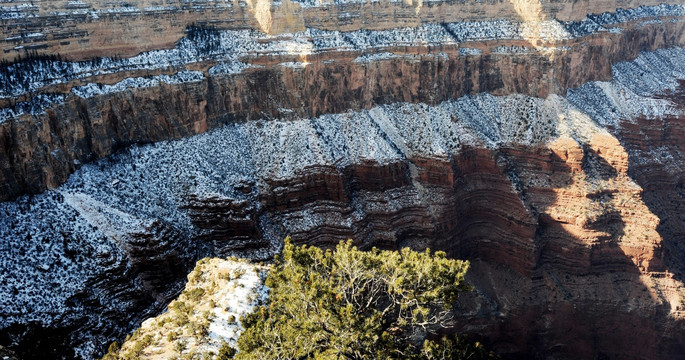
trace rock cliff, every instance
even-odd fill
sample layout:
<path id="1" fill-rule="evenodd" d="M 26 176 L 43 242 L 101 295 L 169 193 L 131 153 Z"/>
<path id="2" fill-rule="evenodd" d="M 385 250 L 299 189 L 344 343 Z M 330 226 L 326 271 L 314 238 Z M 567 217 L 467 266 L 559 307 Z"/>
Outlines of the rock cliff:
<path id="1" fill-rule="evenodd" d="M 516 93 L 539 97 L 566 92 L 589 81 L 611 79 L 611 64 L 635 58 L 640 52 L 685 44 L 683 5 L 660 5 L 592 16 L 579 21 L 540 20 L 532 21 L 498 19 L 448 23 L 427 23 L 414 27 L 385 30 L 330 31 L 311 28 L 289 35 L 267 35 L 251 30 L 222 30 L 190 27 L 188 35 L 172 49 L 149 51 L 131 58 L 107 58 L 78 62 L 37 57 L 0 67 L 2 85 L 0 119 L 0 184 L 0 199 L 11 200 L 24 193 L 38 193 L 62 184 L 81 164 L 101 158 L 131 144 L 173 139 L 204 132 L 226 123 L 261 118 L 304 118 L 397 102 L 436 103 L 482 92 L 504 95 Z"/>
<path id="2" fill-rule="evenodd" d="M 685 251 L 679 240 L 685 231 L 683 183 L 682 127 L 685 116 L 685 18 L 683 5 L 653 4 L 636 8 L 629 2 L 393 2 L 188 3 L 186 10 L 145 10 L 142 2 L 107 12 L 104 4 L 73 1 L 56 6 L 75 7 L 70 16 L 44 12 L 45 3 L 7 5 L 0 13 L 4 26 L 19 18 L 44 32 L 47 49 L 56 46 L 65 58 L 38 56 L 2 65 L 0 128 L 0 235 L 0 340 L 24 358 L 65 357 L 91 358 L 151 314 L 157 313 L 182 289 L 184 278 L 199 258 L 212 254 L 268 260 L 278 250 L 282 239 L 326 247 L 350 237 L 361 247 L 445 249 L 449 256 L 472 260 L 469 276 L 477 291 L 460 301 L 457 329 L 480 337 L 506 358 L 677 358 L 685 352 L 683 265 Z M 163 29 L 143 45 L 125 39 L 128 49 L 88 32 L 93 45 L 56 45 L 53 25 L 80 11 L 86 20 L 73 28 L 128 25 L 127 31 L 143 36 L 140 27 Z M 233 21 L 186 26 L 201 17 L 218 18 L 223 5 Z M 104 58 L 83 60 L 94 53 Z"/>
<path id="3" fill-rule="evenodd" d="M 651 6 L 665 3 L 657 0 L 605 0 L 601 1 L 575 0 L 548 1 L 508 0 L 469 1 L 465 0 L 438 1 L 432 0 L 334 0 L 290 0 L 282 1 L 260 0 L 236 0 L 232 1 L 192 0 L 180 2 L 167 1 L 163 3 L 149 0 L 114 1 L 94 0 L 90 1 L 70 0 L 49 1 L 39 0 L 28 3 L 10 0 L 0 6 L 0 23 L 4 29 L 0 58 L 11 60 L 29 50 L 54 54 L 58 52 L 74 60 L 87 59 L 97 56 L 133 56 L 144 51 L 173 47 L 174 43 L 183 37 L 187 25 L 194 24 L 208 25 L 226 29 L 239 29 L 252 28 L 271 34 L 280 34 L 301 31 L 308 27 L 329 30 L 349 31 L 362 29 L 381 30 L 416 26 L 426 22 L 446 22 L 498 19 L 533 21 L 556 19 L 563 21 L 581 21 L 588 14 L 598 14 L 637 7 L 642 5 Z"/>

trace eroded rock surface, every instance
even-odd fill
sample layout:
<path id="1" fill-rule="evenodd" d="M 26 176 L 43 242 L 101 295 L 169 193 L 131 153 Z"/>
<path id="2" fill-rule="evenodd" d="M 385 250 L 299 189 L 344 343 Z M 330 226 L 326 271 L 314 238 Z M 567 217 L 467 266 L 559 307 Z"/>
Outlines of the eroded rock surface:
<path id="1" fill-rule="evenodd" d="M 470 1 L 461 0 L 453 1 L 345 0 L 341 1 L 297 0 L 276 1 L 266 0 L 215 1 L 211 0 L 191 0 L 177 3 L 146 0 L 114 1 L 93 0 L 89 1 L 71 0 L 48 1 L 38 0 L 29 3 L 9 0 L 0 5 L 0 22 L 5 30 L 0 45 L 0 59 L 13 59 L 27 50 L 64 54 L 77 59 L 111 55 L 132 56 L 144 51 L 170 47 L 183 36 L 187 24 L 203 24 L 232 29 L 253 28 L 269 34 L 292 33 L 310 27 L 322 29 L 347 31 L 362 29 L 379 30 L 402 27 L 414 27 L 426 21 L 435 22 L 473 21 L 489 18 L 530 21 L 556 19 L 564 21 L 580 21 L 588 14 L 598 14 L 648 5 L 658 5 L 665 2 L 656 0 L 582 1 L 577 0 L 547 1 L 512 0 Z"/>

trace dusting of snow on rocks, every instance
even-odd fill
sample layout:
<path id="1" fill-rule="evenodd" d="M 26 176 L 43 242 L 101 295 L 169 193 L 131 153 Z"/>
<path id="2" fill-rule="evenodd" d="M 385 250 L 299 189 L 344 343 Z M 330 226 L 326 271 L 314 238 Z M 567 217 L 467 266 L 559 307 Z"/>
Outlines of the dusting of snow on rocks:
<path id="1" fill-rule="evenodd" d="M 257 66 L 238 61 L 229 61 L 227 62 L 223 62 L 210 68 L 208 71 L 211 76 L 225 75 L 234 74 L 242 73 L 245 69 L 258 67 Z"/>
<path id="2" fill-rule="evenodd" d="M 521 22 L 501 19 L 437 24 L 425 23 L 417 26 L 383 30 L 332 31 L 310 28 L 291 34 L 270 35 L 254 30 L 219 30 L 215 29 L 189 30 L 188 35 L 177 42 L 175 48 L 150 51 L 125 59 L 105 58 L 76 62 L 57 60 L 35 59 L 5 66 L 0 73 L 0 98 L 14 97 L 38 90 L 43 87 L 89 77 L 126 71 L 167 69 L 182 67 L 192 63 L 213 60 L 220 62 L 210 74 L 232 74 L 247 68 L 239 62 L 247 56 L 278 55 L 291 55 L 304 56 L 326 51 L 360 51 L 364 53 L 382 52 L 386 49 L 407 46 L 434 46 L 451 45 L 474 41 L 495 40 L 542 39 L 553 42 L 605 31 L 622 32 L 620 24 L 643 19 L 642 26 L 666 16 L 684 16 L 685 10 L 684 5 L 641 6 L 641 7 L 596 15 L 588 15 L 584 20 L 576 22 L 561 22 L 554 20 L 535 22 Z M 105 89 L 90 83 L 76 92 L 84 96 L 123 90 L 134 87 L 154 86 L 155 81 L 167 82 L 162 79 L 135 78 Z M 0 7 L 0 17 L 25 15 L 17 11 L 31 10 L 30 3 L 8 7 Z M 132 7 L 98 10 L 99 16 L 141 13 L 139 9 Z M 529 49 L 520 47 L 495 49 L 498 54 L 518 54 L 533 51 L 548 51 L 549 49 Z M 29 38 L 44 36 L 39 33 L 28 33 L 20 35 Z M 464 50 L 464 55 L 475 55 L 474 51 Z M 177 81 L 198 81 L 178 78 Z M 160 6 L 153 11 L 164 11 Z M 4 41 L 14 41 L 10 37 Z"/>
<path id="3" fill-rule="evenodd" d="M 124 357 L 129 354 L 135 354 L 134 347 L 142 348 L 146 359 L 166 359 L 183 356 L 188 358 L 206 354 L 217 354 L 222 346 L 237 347 L 237 339 L 244 328 L 240 319 L 253 311 L 254 306 L 265 302 L 268 295 L 268 288 L 263 284 L 269 267 L 252 264 L 246 261 L 237 259 L 206 258 L 199 261 L 194 269 L 188 276 L 188 282 L 185 289 L 176 300 L 172 301 L 165 312 L 155 317 L 147 319 L 122 345 L 117 355 Z"/>
<path id="4" fill-rule="evenodd" d="M 631 120 L 638 117 L 657 118 L 679 114 L 678 106 L 671 101 L 655 95 L 662 95 L 674 92 L 679 86 L 678 79 L 685 79 L 685 48 L 671 48 L 642 53 L 633 61 L 619 63 L 613 66 L 613 80 L 606 82 L 589 82 L 576 89 L 569 89 L 567 96 L 569 101 L 581 111 L 589 115 L 602 126 L 617 126 L 620 120 Z"/>
<path id="5" fill-rule="evenodd" d="M 127 78 L 119 82 L 112 85 L 106 85 L 91 83 L 83 86 L 72 88 L 72 93 L 82 98 L 90 98 L 96 96 L 120 92 L 130 89 L 152 87 L 157 86 L 161 83 L 172 84 L 176 84 L 203 81 L 204 77 L 203 73 L 199 71 L 181 71 L 174 75 L 159 75 L 148 78 L 141 77 L 131 78 Z"/>
<path id="6" fill-rule="evenodd" d="M 613 12 L 607 12 L 600 14 L 588 14 L 584 20 L 573 22 L 565 22 L 564 25 L 569 34 L 574 37 L 580 37 L 604 31 L 615 32 L 619 32 L 623 30 L 613 26 L 619 24 L 649 18 L 672 17 L 676 17 L 685 15 L 685 5 L 679 4 L 662 4 L 654 6 L 642 6 L 630 9 L 624 9 L 620 8 Z M 643 20 L 642 26 L 645 25 Z"/>
<path id="7" fill-rule="evenodd" d="M 461 47 L 460 49 L 459 47 L 459 55 L 464 56 L 470 56 L 468 55 L 475 56 L 479 56 L 482 54 L 482 50 L 478 49 L 465 47 Z"/>
<path id="8" fill-rule="evenodd" d="M 0 123 L 13 119 L 25 114 L 38 115 L 44 113 L 46 108 L 59 104 L 64 102 L 65 96 L 57 94 L 40 94 L 33 97 L 30 101 L 17 103 L 13 106 L 0 109 Z"/>
<path id="9" fill-rule="evenodd" d="M 235 260 L 221 261 L 217 266 L 217 271 L 232 275 L 228 280 L 228 286 L 220 286 L 216 296 L 216 305 L 212 310 L 214 316 L 209 328 L 209 335 L 215 344 L 225 341 L 236 348 L 236 341 L 243 329 L 240 319 L 251 312 L 255 305 L 265 302 L 268 296 L 268 289 L 264 284 L 267 268 Z"/>
<path id="10" fill-rule="evenodd" d="M 283 67 L 295 69 L 303 69 L 312 63 L 306 62 L 281 62 L 283 63 L 279 63 L 278 65 Z"/>
<path id="11" fill-rule="evenodd" d="M 379 61 L 388 60 L 402 57 L 401 55 L 388 52 L 379 52 L 381 53 L 365 54 L 358 57 L 353 60 L 354 63 L 371 63 Z"/>
<path id="12" fill-rule="evenodd" d="M 468 22 L 461 22 L 445 24 L 444 26 L 456 40 L 458 42 L 493 40 L 511 40 L 522 39 L 520 32 L 521 28 L 521 23 L 503 19 L 496 20 L 474 21 Z"/>

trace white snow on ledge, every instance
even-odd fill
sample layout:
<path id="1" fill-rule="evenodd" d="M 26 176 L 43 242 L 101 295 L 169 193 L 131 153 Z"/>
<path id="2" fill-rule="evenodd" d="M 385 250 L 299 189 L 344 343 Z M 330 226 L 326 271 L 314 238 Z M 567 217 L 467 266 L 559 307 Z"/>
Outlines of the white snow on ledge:
<path id="1" fill-rule="evenodd" d="M 358 57 L 353 60 L 353 63 L 370 63 L 378 61 L 387 60 L 393 59 L 401 57 L 401 55 L 388 52 L 379 52 L 381 53 L 369 54 L 365 54 Z"/>
<path id="2" fill-rule="evenodd" d="M 45 113 L 45 109 L 47 108 L 64 102 L 65 96 L 63 95 L 49 94 L 41 94 L 34 96 L 29 102 L 19 102 L 14 106 L 0 109 L 0 124 L 25 114 L 37 115 Z"/>
<path id="3" fill-rule="evenodd" d="M 408 61 L 419 61 L 423 59 L 437 59 L 448 60 L 448 55 L 443 52 L 431 54 L 399 54 L 388 52 L 382 52 L 378 53 L 364 54 L 359 56 L 353 60 L 353 63 L 368 64 L 376 62 L 389 60 L 396 59 L 402 59 Z"/>
<path id="4" fill-rule="evenodd" d="M 278 65 L 283 67 L 297 69 L 303 69 L 307 67 L 307 66 L 311 64 L 310 62 L 281 62 L 283 63 L 279 63 Z"/>
<path id="5" fill-rule="evenodd" d="M 167 359 L 182 355 L 188 358 L 195 354 L 217 353 L 225 341 L 232 347 L 237 347 L 237 340 L 244 327 L 240 320 L 253 311 L 254 307 L 265 302 L 268 296 L 268 288 L 263 284 L 269 268 L 237 259 L 205 258 L 197 262 L 195 268 L 188 277 L 188 281 L 184 292 L 168 305 L 167 311 L 157 316 L 145 320 L 132 337 L 121 346 L 123 353 L 128 353 L 147 336 L 152 336 L 154 340 L 144 348 L 144 352 L 156 354 L 155 359 Z M 207 334 L 197 338 L 188 327 L 194 321 L 208 321 Z M 197 299 L 189 298 L 188 294 L 195 289 L 203 289 L 203 295 Z M 190 308 L 189 315 L 178 311 L 179 303 Z M 184 350 L 178 353 L 174 350 L 182 343 L 185 344 Z M 179 322 L 184 315 L 189 321 Z"/>
<path id="6" fill-rule="evenodd" d="M 459 49 L 459 54 L 462 56 L 470 56 L 468 55 L 475 56 L 479 56 L 482 54 L 482 50 L 473 48 L 470 48 L 464 47 Z"/>
<path id="7" fill-rule="evenodd" d="M 72 62 L 58 61 L 37 62 L 28 69 L 17 65 L 10 65 L 5 73 L 0 73 L 0 98 L 16 97 L 41 88 L 91 76 L 115 73 L 122 71 L 155 70 L 184 66 L 188 64 L 209 60 L 223 62 L 211 72 L 218 74 L 233 74 L 241 70 L 240 59 L 249 56 L 262 56 L 266 54 L 297 55 L 307 55 L 328 51 L 360 51 L 364 53 L 383 52 L 390 48 L 417 46 L 436 46 L 459 44 L 472 41 L 525 39 L 530 37 L 558 41 L 603 32 L 620 32 L 624 30 L 614 25 L 630 21 L 644 19 L 642 26 L 657 21 L 659 17 L 685 15 L 685 5 L 648 6 L 597 15 L 588 15 L 584 20 L 577 22 L 544 21 L 536 23 L 526 23 L 500 19 L 496 20 L 463 22 L 440 24 L 425 23 L 418 26 L 376 31 L 360 30 L 345 32 L 324 30 L 309 28 L 301 32 L 272 36 L 253 30 L 212 30 L 205 36 L 192 40 L 186 37 L 180 40 L 173 49 L 148 51 L 127 59 L 104 58 L 97 61 Z M 123 85 L 135 87 L 153 86 L 140 79 Z M 83 95 L 102 90 L 88 84 L 89 88 L 81 89 Z M 127 11 L 140 11 L 134 8 L 121 8 Z M 503 50 L 503 54 L 512 52 Z"/>
<path id="8" fill-rule="evenodd" d="M 91 98 L 96 96 L 120 92 L 130 89 L 152 87 L 157 86 L 162 82 L 168 84 L 175 84 L 197 82 L 202 81 L 204 77 L 203 73 L 199 71 L 181 71 L 174 75 L 159 75 L 149 78 L 140 77 L 132 78 L 128 78 L 112 85 L 106 85 L 91 83 L 83 86 L 72 88 L 72 92 L 76 95 L 82 98 Z"/>
<path id="9" fill-rule="evenodd" d="M 227 62 L 223 62 L 210 68 L 208 72 L 210 76 L 215 76 L 225 74 L 237 74 L 242 72 L 246 69 L 251 68 L 255 68 L 259 67 L 259 66 L 237 61 L 229 61 Z"/>

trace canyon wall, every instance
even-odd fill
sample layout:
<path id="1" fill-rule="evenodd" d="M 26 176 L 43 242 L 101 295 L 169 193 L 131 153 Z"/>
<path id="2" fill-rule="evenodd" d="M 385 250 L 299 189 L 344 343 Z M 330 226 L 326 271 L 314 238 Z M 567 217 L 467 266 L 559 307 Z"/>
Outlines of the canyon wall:
<path id="1" fill-rule="evenodd" d="M 26 358 L 92 358 L 152 314 L 158 313 L 183 287 L 184 277 L 198 259 L 209 254 L 266 260 L 279 251 L 282 239 L 289 234 L 296 243 L 328 247 L 350 237 L 362 248 L 429 247 L 472 262 L 469 279 L 477 290 L 459 300 L 455 330 L 476 336 L 506 358 L 570 359 L 575 358 L 649 359 L 683 357 L 685 340 L 682 234 L 685 230 L 683 183 L 682 127 L 685 111 L 685 10 L 681 4 L 634 7 L 633 2 L 401 2 L 341 2 L 328 5 L 286 1 L 279 3 L 223 3 L 236 21 L 210 28 L 185 27 L 202 16 L 222 17 L 218 2 L 194 3 L 180 13 L 160 10 L 151 23 L 142 1 L 104 17 L 98 2 L 53 4 L 87 9 L 83 26 L 121 27 L 145 37 L 139 27 L 163 29 L 146 42 L 123 38 L 129 49 L 109 40 L 58 47 L 70 60 L 41 56 L 2 66 L 0 130 L 0 222 L 0 342 Z M 44 2 L 12 12 L 39 26 L 56 15 L 43 12 Z M 341 22 L 342 11 L 355 20 Z M 80 61 L 95 54 L 108 58 Z M 52 50 L 54 33 L 44 43 Z"/>
<path id="2" fill-rule="evenodd" d="M 676 1 L 605 0 L 601 1 L 575 0 L 552 1 L 504 0 L 475 1 L 457 0 L 446 1 L 382 0 L 367 1 L 357 0 L 340 1 L 300 0 L 273 1 L 269 0 L 237 0 L 231 1 L 193 0 L 180 2 L 168 1 L 162 3 L 150 0 L 108 1 L 96 0 L 87 2 L 68 0 L 50 1 L 39 0 L 30 2 L 6 1 L 0 8 L 0 25 L 3 29 L 0 59 L 12 60 L 29 50 L 50 54 L 60 53 L 74 60 L 86 59 L 96 56 L 133 56 L 144 51 L 173 47 L 175 42 L 182 38 L 188 25 L 195 24 L 230 29 L 252 28 L 271 34 L 289 33 L 303 30 L 307 27 L 329 30 L 351 31 L 360 29 L 381 30 L 405 27 L 414 27 L 427 21 L 436 23 L 490 19 L 530 20 L 543 20 L 580 21 L 588 14 L 597 14 L 646 5 L 651 6 L 665 3 L 680 4 Z"/>
<path id="3" fill-rule="evenodd" d="M 92 64 L 47 60 L 29 62 L 29 71 L 17 64 L 5 68 L 3 94 L 6 107 L 0 112 L 0 200 L 12 200 L 24 193 L 38 193 L 61 184 L 82 164 L 101 158 L 132 144 L 179 138 L 203 132 L 226 123 L 264 118 L 304 118 L 398 102 L 435 103 L 482 92 L 504 95 L 516 93 L 540 97 L 563 93 L 589 81 L 611 79 L 611 64 L 635 58 L 640 52 L 685 44 L 685 11 L 682 6 L 641 7 L 621 15 L 607 14 L 578 22 L 509 22 L 501 20 L 460 23 L 427 24 L 420 27 L 379 31 L 338 32 L 309 29 L 291 36 L 269 36 L 247 31 L 212 31 L 191 36 L 172 50 L 153 51 L 125 60 L 105 59 Z"/>

